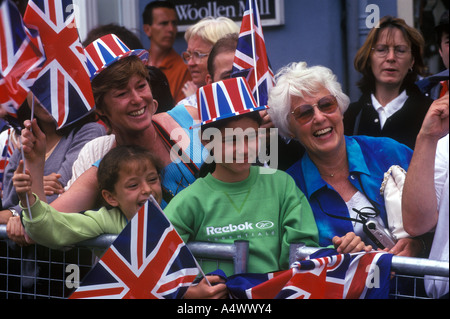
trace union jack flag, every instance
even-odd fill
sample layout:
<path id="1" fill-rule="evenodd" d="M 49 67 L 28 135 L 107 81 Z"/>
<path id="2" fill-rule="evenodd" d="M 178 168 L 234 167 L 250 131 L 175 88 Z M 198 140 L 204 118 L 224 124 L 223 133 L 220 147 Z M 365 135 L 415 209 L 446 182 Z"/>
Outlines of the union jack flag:
<path id="1" fill-rule="evenodd" d="M 258 106 L 262 106 L 267 104 L 269 89 L 273 87 L 274 83 L 274 76 L 267 54 L 265 42 L 258 8 L 257 1 L 253 0 L 248 0 L 246 6 L 241 26 L 238 43 L 233 65 L 232 77 L 245 77 L 249 84 Z"/>
<path id="2" fill-rule="evenodd" d="M 47 59 L 32 89 L 35 96 L 54 118 L 58 128 L 68 125 L 89 114 L 94 109 L 94 100 L 91 87 L 85 54 L 76 28 L 74 7 L 71 0 L 29 0 L 24 17 L 24 22 L 37 28 L 43 43 Z"/>
<path id="3" fill-rule="evenodd" d="M 387 299 L 389 292 L 389 283 L 392 255 L 384 252 L 378 252 L 347 254 L 334 254 L 335 250 L 323 249 L 312 255 L 308 259 L 297 262 L 288 270 L 266 274 L 255 274 L 246 279 L 240 278 L 236 275 L 229 278 L 227 285 L 232 294 L 235 298 L 256 299 Z"/>
<path id="4" fill-rule="evenodd" d="M 15 116 L 17 110 L 26 98 L 30 88 L 33 84 L 39 73 L 45 60 L 44 50 L 40 38 L 35 30 L 27 28 L 24 24 L 21 16 L 15 4 L 8 0 L 0 0 L 0 105 L 5 108 L 10 115 Z"/>
<path id="5" fill-rule="evenodd" d="M 165 216 L 152 196 L 119 235 L 101 259 L 85 277 L 81 286 L 71 295 L 70 299 L 96 298 L 115 299 L 173 299 L 182 297 L 199 272 L 195 259 L 189 250 Z"/>

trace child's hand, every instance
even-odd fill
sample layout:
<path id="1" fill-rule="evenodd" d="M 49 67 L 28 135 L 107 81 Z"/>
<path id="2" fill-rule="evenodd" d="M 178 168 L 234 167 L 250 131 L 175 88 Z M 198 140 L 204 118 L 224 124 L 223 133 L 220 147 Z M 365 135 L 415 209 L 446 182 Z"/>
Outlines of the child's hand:
<path id="1" fill-rule="evenodd" d="M 27 120 L 24 123 L 25 129 L 22 130 L 21 139 L 22 144 L 25 158 L 30 165 L 30 163 L 38 162 L 45 163 L 46 143 L 46 137 L 39 127 L 35 118 L 33 121 Z"/>
<path id="2" fill-rule="evenodd" d="M 189 287 L 184 297 L 186 299 L 226 299 L 228 295 L 228 291 L 226 286 L 222 278 L 218 276 L 208 276 L 208 281 L 213 285 L 211 286 L 208 285 L 204 278 L 197 285 Z"/>
<path id="3" fill-rule="evenodd" d="M 335 236 L 332 241 L 338 253 L 342 254 L 359 252 L 364 251 L 368 252 L 372 250 L 372 246 L 368 245 L 366 246 L 359 236 L 358 236 L 353 232 L 348 232 L 345 236 L 341 237 Z"/>
<path id="4" fill-rule="evenodd" d="M 13 184 L 16 190 L 16 192 L 23 206 L 26 207 L 27 204 L 26 197 L 28 195 L 30 202 L 33 197 L 33 204 L 34 202 L 34 196 L 32 196 L 31 186 L 32 184 L 31 180 L 31 176 L 28 170 L 24 171 L 24 164 L 21 159 L 12 179 L 13 180 Z M 32 203 L 29 204 L 32 205 Z"/>
<path id="5" fill-rule="evenodd" d="M 11 217 L 8 221 L 6 230 L 8 235 L 9 239 L 13 241 L 20 246 L 26 246 L 32 244 L 34 244 L 34 242 L 28 235 L 25 231 L 25 230 L 20 219 L 20 217 Z"/>

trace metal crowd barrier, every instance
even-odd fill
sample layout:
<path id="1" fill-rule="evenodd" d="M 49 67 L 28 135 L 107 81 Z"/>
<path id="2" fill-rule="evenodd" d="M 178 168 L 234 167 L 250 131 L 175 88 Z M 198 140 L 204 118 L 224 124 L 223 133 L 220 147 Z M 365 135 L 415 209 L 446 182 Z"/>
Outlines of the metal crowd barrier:
<path id="1" fill-rule="evenodd" d="M 116 235 L 103 235 L 91 240 L 85 241 L 63 251 L 50 249 L 39 245 L 20 247 L 8 239 L 5 225 L 0 225 L 0 299 L 28 299 L 51 298 L 64 299 L 70 296 L 74 289 L 69 287 L 66 281 L 69 275 L 68 266 L 77 265 L 81 281 L 98 259 L 93 251 L 106 249 L 115 239 Z M 402 299 L 406 298 L 423 299 L 430 299 L 426 294 L 424 288 L 424 276 L 438 276 L 440 280 L 449 281 L 449 263 L 447 262 L 416 258 L 393 256 L 392 261 L 392 270 L 395 274 L 392 280 L 391 298 Z M 234 245 L 195 242 L 187 244 L 200 263 L 204 260 L 209 261 L 214 260 L 219 268 L 221 262 L 234 262 L 235 273 L 245 273 L 248 260 L 248 241 L 236 241 Z M 301 245 L 291 245 L 290 263 L 305 258 L 317 250 L 317 248 L 306 247 Z"/>
<path id="2" fill-rule="evenodd" d="M 422 258 L 417 258 L 398 256 L 392 256 L 392 262 L 391 269 L 393 273 L 391 281 L 391 286 L 390 297 L 393 299 L 431 299 L 425 292 L 424 284 L 425 276 L 436 276 L 429 280 L 444 281 L 448 283 L 449 279 L 449 262 L 443 261 L 433 260 Z M 320 248 L 308 247 L 303 244 L 292 244 L 290 248 L 290 264 L 298 260 L 302 260 L 317 251 Z"/>
<path id="3" fill-rule="evenodd" d="M 40 299 L 44 298 L 59 299 L 67 299 L 74 290 L 66 281 L 72 270 L 70 266 L 76 265 L 79 270 L 79 277 L 80 281 L 86 275 L 98 259 L 94 252 L 108 248 L 117 236 L 113 235 L 103 235 L 93 239 L 81 242 L 74 247 L 69 247 L 64 250 L 54 250 L 38 245 L 33 245 L 21 247 L 8 239 L 6 232 L 6 225 L 0 225 L 0 299 Z M 187 245 L 200 263 L 214 261 L 219 269 L 221 262 L 233 262 L 235 273 L 245 273 L 247 269 L 249 242 L 245 241 L 237 241 L 233 244 L 227 244 L 192 242 Z"/>

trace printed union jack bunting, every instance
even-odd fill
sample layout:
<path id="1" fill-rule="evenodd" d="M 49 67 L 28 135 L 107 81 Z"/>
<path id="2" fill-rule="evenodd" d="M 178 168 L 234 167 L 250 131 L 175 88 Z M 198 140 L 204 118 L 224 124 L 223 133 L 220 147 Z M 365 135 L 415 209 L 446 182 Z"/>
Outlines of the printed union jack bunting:
<path id="1" fill-rule="evenodd" d="M 389 292 L 389 283 L 392 255 L 384 252 L 376 252 L 338 255 L 334 249 L 323 249 L 311 255 L 309 259 L 297 262 L 289 270 L 265 274 L 234 275 L 228 278 L 227 286 L 232 296 L 239 299 L 387 299 Z"/>
<path id="2" fill-rule="evenodd" d="M 10 115 L 15 116 L 17 110 L 25 100 L 30 87 L 32 86 L 40 71 L 45 60 L 44 49 L 36 30 L 27 28 L 23 23 L 22 18 L 16 6 L 9 0 L 0 0 L 0 105 L 5 108 Z"/>
<path id="3" fill-rule="evenodd" d="M 37 28 L 43 43 L 47 59 L 32 89 L 34 94 L 55 120 L 59 129 L 82 118 L 91 112 L 95 106 L 87 66 L 87 60 L 76 28 L 74 7 L 71 0 L 29 0 L 24 17 L 24 22 Z"/>
<path id="4" fill-rule="evenodd" d="M 233 66 L 232 77 L 245 77 L 249 84 L 258 106 L 262 106 L 267 104 L 269 89 L 273 87 L 274 83 L 274 76 L 267 54 L 266 47 L 257 4 L 256 0 L 248 0 L 246 6 L 241 26 L 239 38 Z"/>
<path id="5" fill-rule="evenodd" d="M 80 287 L 71 295 L 69 299 L 91 299 L 95 298 L 114 299 L 173 299 L 182 297 L 199 272 L 194 257 L 165 216 L 152 196 L 119 235 L 101 259 L 85 277 Z"/>

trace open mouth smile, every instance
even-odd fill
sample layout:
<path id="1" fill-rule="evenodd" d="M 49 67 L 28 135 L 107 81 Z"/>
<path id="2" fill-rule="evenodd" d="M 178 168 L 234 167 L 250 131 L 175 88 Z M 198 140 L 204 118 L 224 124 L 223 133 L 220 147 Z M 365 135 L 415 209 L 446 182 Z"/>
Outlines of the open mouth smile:
<path id="1" fill-rule="evenodd" d="M 143 115 L 145 112 L 146 107 L 145 109 L 145 107 L 137 111 L 131 112 L 129 114 L 130 116 L 137 117 Z"/>
<path id="2" fill-rule="evenodd" d="M 334 130 L 330 127 L 324 129 L 322 129 L 315 132 L 312 134 L 316 137 L 321 137 L 328 134 L 332 132 Z"/>

